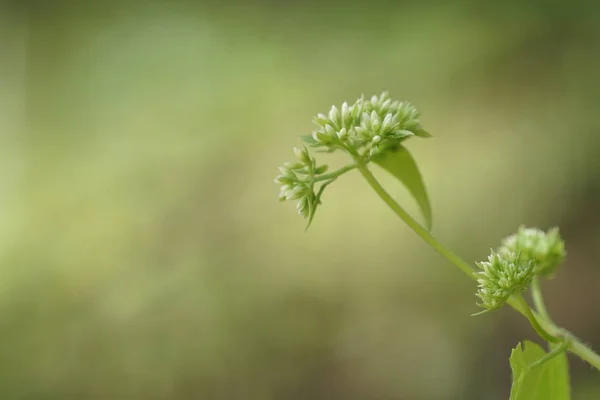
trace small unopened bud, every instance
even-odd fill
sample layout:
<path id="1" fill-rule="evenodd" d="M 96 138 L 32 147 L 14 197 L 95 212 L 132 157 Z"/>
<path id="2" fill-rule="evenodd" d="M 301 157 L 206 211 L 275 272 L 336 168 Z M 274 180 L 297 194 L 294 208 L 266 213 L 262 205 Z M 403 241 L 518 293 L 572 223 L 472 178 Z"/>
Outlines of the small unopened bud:
<path id="1" fill-rule="evenodd" d="M 292 183 L 297 180 L 289 176 L 282 175 L 278 175 L 275 179 L 275 183 L 280 184 L 290 184 Z"/>
<path id="2" fill-rule="evenodd" d="M 307 149 L 304 147 L 302 148 L 294 148 L 294 152 L 297 158 L 303 165 L 307 165 L 311 163 L 311 159 Z"/>
<path id="3" fill-rule="evenodd" d="M 341 116 L 342 124 L 347 124 L 345 123 L 349 122 L 350 114 L 350 109 L 346 101 L 342 104 L 341 111 Z"/>
<path id="4" fill-rule="evenodd" d="M 381 111 L 386 111 L 390 105 L 392 101 L 388 97 L 381 105 Z"/>
<path id="5" fill-rule="evenodd" d="M 337 132 L 337 135 L 340 140 L 344 140 L 348 135 L 346 128 L 342 128 L 341 130 Z"/>
<path id="6" fill-rule="evenodd" d="M 295 174 L 288 168 L 284 166 L 280 166 L 279 169 L 282 174 L 283 175 L 289 177 L 295 177 Z"/>
<path id="7" fill-rule="evenodd" d="M 299 214 L 306 218 L 308 215 L 309 209 L 308 205 L 310 200 L 306 197 L 304 197 L 297 203 L 296 207 Z"/>
<path id="8" fill-rule="evenodd" d="M 299 160 L 301 160 L 303 156 L 303 153 L 301 149 L 294 147 L 294 149 L 293 150 L 296 156 Z"/>
<path id="9" fill-rule="evenodd" d="M 384 134 L 388 133 L 397 125 L 397 121 L 391 113 L 388 113 L 384 118 L 382 125 L 381 130 Z"/>
<path id="10" fill-rule="evenodd" d="M 304 163 L 294 162 L 285 162 L 283 166 L 291 170 L 297 170 L 301 169 L 305 167 L 305 165 Z"/>
<path id="11" fill-rule="evenodd" d="M 327 133 L 320 131 L 314 131 L 312 137 L 313 135 L 313 139 L 318 143 L 329 143 L 330 139 L 330 138 L 327 134 Z"/>
<path id="12" fill-rule="evenodd" d="M 321 113 L 319 113 L 313 120 L 316 124 L 320 125 L 324 125 L 328 123 L 328 119 L 327 116 Z"/>
<path id="13" fill-rule="evenodd" d="M 379 132 L 381 121 L 379 115 L 374 111 L 373 110 L 370 117 L 370 121 L 373 132 Z"/>
<path id="14" fill-rule="evenodd" d="M 301 187 L 302 186 L 298 186 L 293 189 L 286 192 L 286 199 L 289 200 L 294 200 L 299 199 L 305 195 L 305 188 Z"/>
<path id="15" fill-rule="evenodd" d="M 376 144 L 380 142 L 381 142 L 382 138 L 380 137 L 382 136 L 376 135 L 372 138 L 372 142 Z"/>
<path id="16" fill-rule="evenodd" d="M 322 165 L 318 167 L 317 167 L 314 172 L 315 175 L 319 175 L 325 173 L 328 169 L 328 165 Z"/>
<path id="17" fill-rule="evenodd" d="M 340 112 L 336 106 L 332 106 L 332 107 L 329 113 L 329 119 L 331 122 L 332 123 L 338 126 L 340 125 Z"/>

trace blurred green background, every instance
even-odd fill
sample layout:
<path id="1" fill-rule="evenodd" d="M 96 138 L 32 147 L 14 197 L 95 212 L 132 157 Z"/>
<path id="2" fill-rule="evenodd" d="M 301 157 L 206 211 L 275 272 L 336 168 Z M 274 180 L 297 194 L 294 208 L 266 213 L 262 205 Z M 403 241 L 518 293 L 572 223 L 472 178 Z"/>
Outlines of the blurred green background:
<path id="1" fill-rule="evenodd" d="M 394 98 L 412 100 L 423 112 L 423 124 L 436 138 L 408 142 L 422 169 L 434 206 L 434 234 L 469 261 L 480 260 L 521 224 L 546 228 L 559 224 L 567 241 L 568 261 L 555 279 L 544 284 L 548 305 L 557 321 L 600 350 L 600 113 L 600 6 L 588 1 L 554 2 L 315 2 L 250 0 L 246 2 L 121 1 L 4 1 L 0 9 L 0 399 L 344 399 L 471 400 L 508 398 L 510 378 L 507 356 L 519 340 L 537 338 L 526 322 L 507 308 L 475 319 L 475 285 L 421 241 L 390 212 L 354 171 L 329 188 L 309 233 L 292 205 L 277 203 L 276 167 L 292 157 L 299 135 L 312 132 L 311 116 L 345 100 L 389 90 Z M 574 399 L 600 399 L 600 375 L 573 358 Z M 390 191 L 413 213 L 418 212 L 411 199 L 392 179 L 379 174 Z"/>

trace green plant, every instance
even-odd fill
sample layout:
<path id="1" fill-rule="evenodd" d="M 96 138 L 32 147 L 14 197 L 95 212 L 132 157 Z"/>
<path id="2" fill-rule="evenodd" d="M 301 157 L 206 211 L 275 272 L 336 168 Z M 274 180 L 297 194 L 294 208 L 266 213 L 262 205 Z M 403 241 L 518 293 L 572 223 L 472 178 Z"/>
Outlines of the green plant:
<path id="1" fill-rule="evenodd" d="M 401 220 L 426 242 L 479 285 L 476 294 L 480 301 L 478 305 L 485 309 L 475 315 L 495 310 L 507 303 L 526 318 L 537 333 L 548 344 L 549 352 L 530 342 L 519 343 L 509 357 L 513 373 L 511 400 L 528 399 L 561 400 L 570 398 L 569 374 L 566 352 L 574 353 L 600 371 L 600 356 L 569 332 L 555 324 L 551 319 L 543 301 L 540 279 L 552 276 L 566 257 L 565 246 L 557 228 L 547 232 L 521 227 L 516 234 L 504 239 L 497 251 L 492 251 L 488 259 L 473 266 L 461 258 L 436 239 L 431 233 L 432 216 L 430 203 L 419 169 L 403 142 L 412 137 L 428 138 L 432 136 L 421 126 L 419 111 L 409 103 L 392 100 L 386 91 L 379 96 L 374 96 L 370 99 L 359 98 L 352 106 L 345 103 L 340 107 L 333 106 L 327 115 L 320 114 L 313 119 L 318 128 L 311 135 L 302 137 L 303 147 L 294 149 L 297 161 L 284 164 L 275 180 L 281 187 L 280 200 L 296 200 L 298 213 L 307 219 L 307 228 L 312 222 L 326 187 L 342 175 L 354 169 L 358 170 L 370 186 Z M 390 173 L 403 184 L 417 201 L 425 222 L 423 227 L 393 199 L 369 170 L 369 163 L 374 163 Z M 330 173 L 327 165 L 319 165 L 308 149 L 328 153 L 340 151 L 350 156 L 352 163 Z M 529 289 L 534 305 L 533 310 L 522 295 Z"/>

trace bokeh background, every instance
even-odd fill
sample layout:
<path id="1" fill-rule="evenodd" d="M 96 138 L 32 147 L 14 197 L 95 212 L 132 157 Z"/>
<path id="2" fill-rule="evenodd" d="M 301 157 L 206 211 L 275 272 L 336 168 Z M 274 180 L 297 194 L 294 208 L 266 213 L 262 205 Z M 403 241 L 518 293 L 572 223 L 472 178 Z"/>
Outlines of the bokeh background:
<path id="1" fill-rule="evenodd" d="M 544 284 L 548 305 L 557 321 L 600 350 L 600 76 L 600 6 L 588 1 L 327 2 L 275 1 L 219 2 L 163 1 L 49 1 L 3 1 L 0 12 L 0 399 L 230 399 L 461 400 L 508 399 L 510 376 L 507 358 L 518 341 L 537 338 L 526 322 L 509 308 L 475 318 L 474 284 L 422 242 L 387 209 L 355 172 L 347 174 L 328 189 L 314 224 L 307 233 L 292 204 L 279 203 L 273 179 L 281 162 L 292 159 L 298 136 L 312 132 L 311 116 L 345 100 L 389 90 L 394 98 L 412 100 L 423 112 L 423 124 L 436 138 L 407 143 L 420 164 L 434 207 L 434 234 L 469 261 L 479 260 L 521 224 L 546 228 L 559 224 L 567 241 L 569 259 L 555 279 Z M 600 374 L 572 358 L 574 399 L 600 399 Z M 411 199 L 392 179 L 378 172 L 385 185 L 412 213 L 418 212 Z M 331 163 L 340 166 L 344 158 L 332 156 Z"/>

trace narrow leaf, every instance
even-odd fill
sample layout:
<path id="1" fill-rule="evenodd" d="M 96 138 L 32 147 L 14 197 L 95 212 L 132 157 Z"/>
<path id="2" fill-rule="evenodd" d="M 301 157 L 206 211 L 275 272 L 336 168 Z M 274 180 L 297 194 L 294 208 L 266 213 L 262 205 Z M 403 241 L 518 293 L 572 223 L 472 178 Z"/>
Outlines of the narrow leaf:
<path id="1" fill-rule="evenodd" d="M 512 370 L 512 384 L 510 400 L 530 400 L 534 399 L 555 400 L 570 400 L 570 387 L 567 355 L 564 352 L 541 365 L 531 368 L 532 364 L 549 354 L 538 345 L 532 342 L 526 341 L 523 344 L 519 343 L 516 348 L 512 350 L 510 358 L 510 363 Z"/>
<path id="2" fill-rule="evenodd" d="M 396 150 L 391 150 L 374 156 L 371 160 L 375 163 L 398 179 L 408 190 L 413 197 L 417 202 L 424 217 L 427 229 L 431 231 L 432 225 L 432 213 L 431 206 L 423 180 L 415 161 L 409 152 L 405 147 L 400 145 Z"/>

